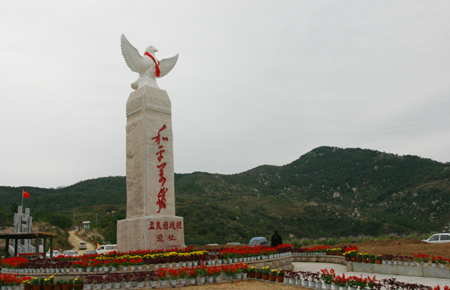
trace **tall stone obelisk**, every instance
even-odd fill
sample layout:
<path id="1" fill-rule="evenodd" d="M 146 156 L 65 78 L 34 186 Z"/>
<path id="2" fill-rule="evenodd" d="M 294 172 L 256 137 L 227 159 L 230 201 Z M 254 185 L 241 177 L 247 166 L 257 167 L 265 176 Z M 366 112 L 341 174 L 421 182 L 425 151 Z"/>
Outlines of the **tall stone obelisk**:
<path id="1" fill-rule="evenodd" d="M 184 248 L 184 227 L 183 218 L 175 216 L 174 160 L 173 155 L 173 140 L 171 110 L 171 102 L 166 92 L 157 87 L 156 82 L 148 84 L 148 79 L 141 80 L 140 76 L 138 89 L 130 94 L 126 106 L 127 123 L 126 128 L 126 173 L 127 195 L 127 212 L 126 219 L 118 221 L 117 228 L 117 239 L 118 251 L 124 252 L 138 250 L 167 250 L 179 248 Z"/>

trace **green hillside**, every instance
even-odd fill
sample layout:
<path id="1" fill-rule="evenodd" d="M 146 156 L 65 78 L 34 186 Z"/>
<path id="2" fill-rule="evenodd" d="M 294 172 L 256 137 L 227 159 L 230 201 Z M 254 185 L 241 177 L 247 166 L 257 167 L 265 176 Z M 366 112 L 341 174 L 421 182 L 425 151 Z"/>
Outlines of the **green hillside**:
<path id="1" fill-rule="evenodd" d="M 260 235 L 269 236 L 274 229 L 278 229 L 286 239 L 357 235 L 364 234 L 368 235 L 438 231 L 448 224 L 450 216 L 448 210 L 450 199 L 450 165 L 414 156 L 402 156 L 364 149 L 344 149 L 333 147 L 319 147 L 284 166 L 261 166 L 239 174 L 226 175 L 197 172 L 189 174 L 175 174 L 177 215 L 184 217 L 185 225 L 186 244 L 222 243 L 228 241 L 248 242 L 249 238 Z M 112 243 L 115 239 L 115 220 L 124 218 L 126 206 L 126 192 L 125 177 L 107 177 L 83 181 L 68 187 L 53 189 L 24 187 L 33 197 L 26 203 L 41 219 L 71 222 L 78 225 L 83 220 L 90 220 L 104 231 L 105 237 Z M 7 216 L 13 203 L 19 202 L 22 188 L 0 187 L 0 196 L 4 207 L 0 209 L 0 217 L 3 223 L 8 223 Z"/>

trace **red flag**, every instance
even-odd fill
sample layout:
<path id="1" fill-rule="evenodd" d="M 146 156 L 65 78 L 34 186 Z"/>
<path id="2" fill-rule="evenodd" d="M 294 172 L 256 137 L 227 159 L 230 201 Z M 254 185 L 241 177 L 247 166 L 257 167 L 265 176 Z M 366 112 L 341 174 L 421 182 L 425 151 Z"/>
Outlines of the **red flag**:
<path id="1" fill-rule="evenodd" d="M 25 191 L 23 191 L 23 197 L 27 198 L 28 200 L 30 197 L 30 193 L 29 193 Z"/>

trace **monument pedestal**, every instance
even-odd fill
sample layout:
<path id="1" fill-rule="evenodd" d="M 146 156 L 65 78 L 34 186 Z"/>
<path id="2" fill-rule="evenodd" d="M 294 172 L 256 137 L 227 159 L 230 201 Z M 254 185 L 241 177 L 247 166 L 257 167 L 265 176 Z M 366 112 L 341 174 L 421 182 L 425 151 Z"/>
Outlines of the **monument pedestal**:
<path id="1" fill-rule="evenodd" d="M 172 123 L 171 116 L 171 103 L 166 91 L 153 87 L 145 86 L 131 93 L 127 102 L 126 153 L 127 214 L 126 219 L 118 221 L 117 228 L 117 239 L 118 251 L 124 252 L 139 250 L 167 250 L 184 247 L 184 230 L 183 217 L 175 217 L 175 204 Z"/>

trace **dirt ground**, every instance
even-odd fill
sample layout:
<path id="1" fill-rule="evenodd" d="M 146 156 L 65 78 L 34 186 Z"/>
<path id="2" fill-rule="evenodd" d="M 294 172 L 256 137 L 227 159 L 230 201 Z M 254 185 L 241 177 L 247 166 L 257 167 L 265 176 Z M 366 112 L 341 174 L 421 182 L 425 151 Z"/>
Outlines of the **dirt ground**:
<path id="1" fill-rule="evenodd" d="M 359 252 L 372 254 L 375 255 L 380 255 L 384 254 L 404 256 L 411 256 L 418 253 L 427 254 L 431 256 L 441 256 L 445 258 L 450 258 L 450 243 L 436 244 L 431 244 L 427 243 L 417 240 L 412 240 L 400 239 L 394 240 L 386 239 L 384 240 L 373 240 L 358 244 L 351 243 L 345 244 L 341 244 L 330 246 L 334 248 L 335 247 L 350 246 L 355 246 L 359 247 Z M 303 248 L 315 247 L 320 245 L 310 245 Z"/>
<path id="2" fill-rule="evenodd" d="M 183 289 L 197 289 L 201 290 L 214 289 L 235 289 L 254 290 L 252 289 L 259 290 L 270 290 L 279 289 L 288 290 L 293 289 L 291 290 L 298 289 L 308 289 L 302 287 L 283 284 L 274 283 L 253 280 L 249 281 L 242 281 L 230 283 L 210 284 L 194 286 L 183 287 Z"/>
<path id="3" fill-rule="evenodd" d="M 79 243 L 83 240 L 76 236 L 74 231 L 69 231 L 69 242 L 72 246 L 72 249 L 76 250 L 80 256 L 81 255 L 83 254 L 88 250 L 95 250 L 95 246 L 91 243 L 86 241 L 87 245 L 87 249 L 85 250 L 79 250 Z"/>

